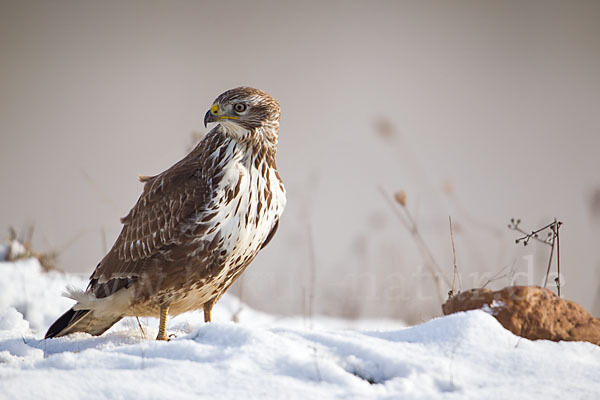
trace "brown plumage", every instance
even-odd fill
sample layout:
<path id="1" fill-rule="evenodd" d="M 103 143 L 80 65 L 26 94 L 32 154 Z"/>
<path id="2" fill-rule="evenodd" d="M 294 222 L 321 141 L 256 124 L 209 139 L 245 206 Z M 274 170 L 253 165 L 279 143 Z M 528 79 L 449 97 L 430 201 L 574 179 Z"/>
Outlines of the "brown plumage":
<path id="1" fill-rule="evenodd" d="M 271 96 L 257 89 L 242 87 L 227 91 L 219 96 L 205 116 L 205 123 L 219 122 L 186 157 L 161 174 L 152 177 L 140 176 L 140 181 L 144 183 L 143 193 L 127 216 L 122 218 L 123 228 L 112 248 L 100 262 L 91 276 L 88 288 L 84 291 L 71 290 L 69 296 L 78 302 L 49 328 L 46 337 L 56 337 L 79 331 L 100 335 L 124 316 L 151 316 L 162 317 L 158 339 L 165 339 L 166 316 L 203 308 L 208 322 L 212 307 L 271 239 L 276 230 L 285 205 L 285 189 L 276 169 L 275 158 L 279 126 L 279 105 Z"/>

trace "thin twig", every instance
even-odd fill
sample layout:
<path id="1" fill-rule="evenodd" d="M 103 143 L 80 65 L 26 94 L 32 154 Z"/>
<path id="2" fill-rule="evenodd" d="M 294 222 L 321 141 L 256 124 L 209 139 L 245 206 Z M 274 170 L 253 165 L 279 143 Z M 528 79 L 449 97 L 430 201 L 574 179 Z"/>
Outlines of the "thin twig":
<path id="1" fill-rule="evenodd" d="M 142 338 L 145 339 L 147 339 L 147 337 L 140 320 L 138 316 L 134 317 L 136 318 L 138 325 L 139 328 L 142 334 Z"/>
<path id="2" fill-rule="evenodd" d="M 560 223 L 556 224 L 556 229 L 555 233 L 557 246 L 557 276 L 555 280 L 557 285 L 557 289 L 558 297 L 562 296 L 561 295 L 560 268 L 560 248 L 559 233 Z"/>
<path id="3" fill-rule="evenodd" d="M 546 240 L 539 239 L 538 234 L 542 231 L 551 227 L 556 223 L 554 222 L 550 223 L 542 228 L 535 230 L 530 233 L 528 233 L 520 228 L 519 225 L 521 221 L 519 218 L 515 222 L 514 217 L 508 227 L 508 228 L 519 232 L 525 235 L 525 236 L 516 239 L 515 243 L 519 244 L 522 240 L 525 247 L 529 242 L 529 240 L 533 238 L 533 239 L 538 241 L 547 245 L 552 245 Z"/>
<path id="4" fill-rule="evenodd" d="M 486 231 L 490 234 L 496 238 L 500 238 L 502 234 L 502 230 L 498 228 L 494 225 L 488 223 L 482 220 L 471 214 L 468 210 L 459 200 L 451 186 L 451 185 L 448 181 L 445 185 L 450 185 L 450 187 L 444 190 L 450 201 L 454 207 L 458 212 L 461 220 L 465 220 L 471 224 L 474 227 L 480 230 Z"/>
<path id="5" fill-rule="evenodd" d="M 438 295 L 441 302 L 444 298 L 444 292 L 441 280 L 442 278 L 447 287 L 450 287 L 450 283 L 446 277 L 441 273 L 441 269 L 435 259 L 433 255 L 422 236 L 421 236 L 415 221 L 406 206 L 403 206 L 404 214 L 402 214 L 396 205 L 387 194 L 383 187 L 379 186 L 378 188 L 381 194 L 388 204 L 394 213 L 405 227 L 412 235 L 423 257 L 426 261 L 425 264 L 429 269 L 438 289 Z"/>
<path id="6" fill-rule="evenodd" d="M 395 204 L 390 198 L 387 193 L 383 188 L 383 187 L 380 186 L 378 187 L 382 196 L 388 204 L 393 212 L 401 222 L 411 234 L 415 232 L 409 227 L 410 223 L 405 218 L 405 217 L 399 210 L 395 205 Z"/>
<path id="7" fill-rule="evenodd" d="M 452 246 L 453 256 L 453 264 L 454 268 L 453 273 L 453 278 L 451 290 L 449 293 L 449 298 L 453 296 L 455 292 L 455 285 L 457 274 L 457 268 L 456 255 L 455 244 L 453 234 L 452 221 L 451 216 L 449 216 L 449 220 L 450 232 Z"/>
<path id="8" fill-rule="evenodd" d="M 113 209 L 118 210 L 117 204 L 112 197 L 106 194 L 106 193 L 94 179 L 81 167 L 80 172 L 85 180 L 89 183 L 96 192 L 99 198 L 105 203 L 110 205 Z"/>
<path id="9" fill-rule="evenodd" d="M 307 304 L 306 297 L 306 287 L 302 285 L 301 294 L 301 313 L 303 318 L 303 322 L 305 327 L 307 326 L 307 314 L 306 307 L 307 309 L 306 302 Z"/>
<path id="10" fill-rule="evenodd" d="M 310 346 L 308 347 L 312 347 L 314 357 L 313 359 L 316 375 L 317 378 L 320 383 L 322 381 L 322 377 L 319 366 L 318 361 L 317 350 L 316 346 Z"/>
<path id="11" fill-rule="evenodd" d="M 17 234 L 15 229 L 13 226 L 9 226 L 8 231 L 9 231 L 9 235 L 8 240 L 11 242 L 17 239 Z"/>
<path id="12" fill-rule="evenodd" d="M 314 248 L 314 244 L 312 236 L 312 231 L 310 223 L 307 223 L 307 236 L 309 255 L 310 276 L 309 277 L 308 305 L 309 329 L 312 329 L 313 307 L 315 294 L 316 278 L 316 258 Z"/>
<path id="13" fill-rule="evenodd" d="M 525 236 L 516 239 L 516 243 L 520 243 L 522 241 L 525 246 L 527 245 L 530 239 L 534 239 L 550 246 L 551 248 L 546 272 L 544 282 L 544 288 L 547 288 L 548 280 L 550 273 L 555 247 L 557 252 L 557 264 L 558 274 L 555 280 L 557 287 L 558 296 L 560 296 L 560 262 L 559 229 L 562 224 L 563 223 L 555 218 L 552 222 L 539 229 L 535 230 L 528 234 L 519 227 L 521 220 L 512 218 L 508 227 L 508 228 L 525 234 Z M 549 228 L 548 239 L 542 240 L 538 238 L 538 234 Z"/>
<path id="14" fill-rule="evenodd" d="M 25 232 L 25 228 L 22 232 L 25 234 L 23 234 L 22 243 L 26 244 L 30 246 L 32 245 L 32 239 L 35 228 L 34 224 L 30 224 L 26 231 Z"/>
<path id="15" fill-rule="evenodd" d="M 494 275 L 489 278 L 481 287 L 481 288 L 485 288 L 487 285 L 496 280 L 500 279 L 509 275 L 510 271 L 506 273 L 502 274 L 505 270 L 509 268 L 509 265 L 507 265 L 502 268 Z M 513 268 L 515 263 L 513 261 Z"/>
<path id="16" fill-rule="evenodd" d="M 547 270 L 544 282 L 544 288 L 546 288 L 551 266 L 553 256 L 554 252 L 556 235 L 554 233 L 552 236 L 551 247 L 551 249 L 549 257 Z M 538 230 L 538 232 L 549 227 L 552 227 L 552 232 L 555 233 L 554 228 L 555 227 L 557 222 L 556 217 L 553 222 L 540 230 Z"/>

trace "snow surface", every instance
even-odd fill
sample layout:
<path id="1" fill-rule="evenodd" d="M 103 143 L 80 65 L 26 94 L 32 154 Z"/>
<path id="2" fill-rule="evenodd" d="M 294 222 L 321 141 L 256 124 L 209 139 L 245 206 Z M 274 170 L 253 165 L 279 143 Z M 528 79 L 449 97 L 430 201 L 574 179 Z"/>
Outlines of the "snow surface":
<path id="1" fill-rule="evenodd" d="M 222 399 L 328 399 L 333 398 L 406 399 L 596 399 L 600 393 L 600 348 L 588 343 L 532 341 L 517 337 L 505 329 L 487 312 L 474 311 L 438 318 L 413 327 L 404 327 L 391 321 L 364 320 L 354 324 L 329 318 L 315 318 L 309 323 L 301 318 L 286 318 L 268 315 L 243 306 L 237 324 L 230 321 L 241 305 L 235 297 L 226 295 L 214 310 L 215 322 L 204 325 L 201 312 L 184 314 L 170 321 L 169 332 L 177 335 L 169 342 L 155 342 L 156 319 L 144 319 L 145 336 L 134 319 L 125 319 L 99 338 L 80 333 L 63 338 L 42 340 L 48 325 L 71 305 L 73 301 L 59 296 L 67 284 L 84 288 L 88 279 L 56 272 L 44 273 L 35 259 L 14 263 L 0 263 L 0 398 L 123 399 L 178 399 L 199 398 Z"/>

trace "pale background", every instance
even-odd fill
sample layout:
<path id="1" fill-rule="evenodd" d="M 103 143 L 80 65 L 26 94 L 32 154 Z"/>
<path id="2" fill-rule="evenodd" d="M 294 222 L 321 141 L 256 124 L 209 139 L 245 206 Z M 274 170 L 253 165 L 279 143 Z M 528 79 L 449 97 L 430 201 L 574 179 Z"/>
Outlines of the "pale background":
<path id="1" fill-rule="evenodd" d="M 600 1 L 373 1 L 369 2 L 85 1 L 2 1 L 0 7 L 0 231 L 35 224 L 34 248 L 41 250 L 61 249 L 59 263 L 64 270 L 90 273 L 104 253 L 103 236 L 110 246 L 120 230 L 119 218 L 127 213 L 143 189 L 136 176 L 157 174 L 181 158 L 193 144 L 192 132 L 203 133 L 202 118 L 214 98 L 224 90 L 241 85 L 255 86 L 272 94 L 283 106 L 278 163 L 288 191 L 288 205 L 277 236 L 243 276 L 242 296 L 249 304 L 268 311 L 292 314 L 316 313 L 354 317 L 393 317 L 415 322 L 440 313 L 438 298 L 412 237 L 395 217 L 377 187 L 391 193 L 403 189 L 425 240 L 450 280 L 452 259 L 447 215 L 454 218 L 456 248 L 463 289 L 477 286 L 506 265 L 513 266 L 517 283 L 542 283 L 548 249 L 535 243 L 524 249 L 513 244 L 517 235 L 505 228 L 511 217 L 520 217 L 530 229 L 544 224 L 556 216 L 565 223 L 561 231 L 561 262 L 565 295 L 599 315 L 600 245 Z M 499 288 L 510 281 L 505 276 L 490 285 Z M 310 260 L 309 229 L 312 233 L 314 264 Z M 533 269 L 527 270 L 527 255 L 533 255 Z"/>

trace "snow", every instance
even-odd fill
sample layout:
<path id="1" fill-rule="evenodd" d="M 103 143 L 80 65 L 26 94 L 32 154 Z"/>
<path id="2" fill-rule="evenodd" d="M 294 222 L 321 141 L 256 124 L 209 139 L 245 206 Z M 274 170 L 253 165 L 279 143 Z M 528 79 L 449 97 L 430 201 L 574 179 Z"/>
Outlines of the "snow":
<path id="1" fill-rule="evenodd" d="M 330 318 L 286 318 L 269 315 L 242 306 L 238 324 L 230 321 L 241 305 L 235 297 L 226 295 L 214 310 L 215 322 L 204 325 L 201 312 L 189 313 L 172 319 L 168 331 L 177 335 L 169 342 L 153 341 L 157 325 L 156 319 L 144 319 L 145 338 L 134 319 L 125 319 L 99 338 L 80 334 L 43 341 L 43 335 L 48 325 L 71 305 L 72 301 L 59 296 L 67 285 L 85 287 L 86 278 L 56 272 L 44 273 L 34 259 L 14 263 L 0 263 L 0 366 L 1 398 L 124 399 L 208 398 L 213 399 L 325 399 L 336 398 L 403 399 L 594 399 L 600 391 L 600 348 L 589 343 L 532 341 L 514 336 L 485 311 L 474 311 L 438 318 L 413 327 L 405 327 L 392 321 L 367 320 L 351 323 Z"/>

